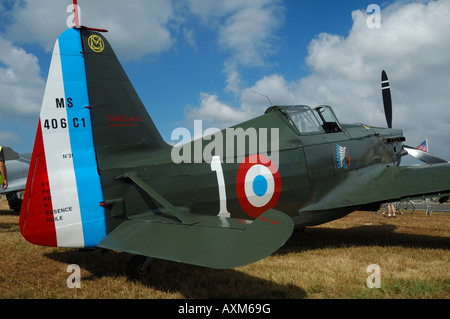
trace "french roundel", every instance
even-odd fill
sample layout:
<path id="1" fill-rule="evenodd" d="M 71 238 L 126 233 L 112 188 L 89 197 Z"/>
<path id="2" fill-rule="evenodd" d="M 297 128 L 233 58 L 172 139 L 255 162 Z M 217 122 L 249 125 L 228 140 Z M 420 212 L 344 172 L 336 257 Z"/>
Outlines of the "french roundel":
<path id="1" fill-rule="evenodd" d="M 237 193 L 240 204 L 243 210 L 251 217 L 257 217 L 269 209 L 274 208 L 280 196 L 281 186 L 281 181 L 277 166 L 268 158 L 262 155 L 250 155 L 240 165 L 237 175 Z"/>

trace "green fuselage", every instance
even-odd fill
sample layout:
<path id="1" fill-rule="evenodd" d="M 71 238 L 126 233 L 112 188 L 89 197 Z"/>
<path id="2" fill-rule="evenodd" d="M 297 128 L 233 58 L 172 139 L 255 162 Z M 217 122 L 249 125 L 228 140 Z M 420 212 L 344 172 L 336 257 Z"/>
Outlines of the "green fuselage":
<path id="1" fill-rule="evenodd" d="M 268 132 L 268 134 L 256 135 L 260 139 L 266 139 L 265 144 L 257 139 L 258 146 L 265 145 L 264 151 L 268 158 L 272 159 L 278 169 L 281 187 L 278 200 L 274 204 L 274 208 L 284 212 L 293 218 L 298 226 L 318 224 L 341 217 L 363 206 L 361 203 L 344 203 L 339 207 L 324 207 L 320 209 L 302 210 L 310 205 L 319 202 L 327 196 L 345 180 L 353 175 L 355 171 L 372 166 L 395 166 L 401 156 L 403 136 L 400 130 L 373 128 L 362 125 L 339 125 L 339 130 L 327 133 L 321 132 L 301 134 L 291 122 L 289 116 L 281 108 L 232 128 L 238 128 L 247 133 L 245 146 L 240 145 L 235 137 L 223 130 L 211 136 L 198 139 L 174 148 L 168 146 L 152 153 L 118 154 L 117 162 L 126 163 L 128 167 L 119 166 L 108 170 L 108 176 L 116 177 L 125 170 L 136 171 L 142 180 L 155 189 L 174 206 L 187 208 L 191 213 L 211 215 L 217 215 L 225 208 L 232 218 L 253 219 L 254 212 L 248 213 L 242 203 L 242 199 L 247 193 L 238 191 L 243 181 L 237 177 L 244 159 L 255 151 L 250 132 Z M 124 193 L 128 195 L 124 199 L 127 212 L 143 213 L 150 208 L 156 209 L 158 205 L 129 185 L 111 178 L 111 185 L 104 185 L 105 196 L 111 199 Z M 211 162 L 211 155 L 220 157 L 220 168 L 223 178 L 223 183 L 219 182 L 221 175 Z M 274 132 L 278 132 L 278 147 L 271 144 L 271 138 L 275 136 Z M 175 155 L 184 160 L 178 163 L 173 162 Z M 339 150 L 345 150 L 343 158 L 339 158 Z M 370 197 L 366 203 L 374 202 Z"/>

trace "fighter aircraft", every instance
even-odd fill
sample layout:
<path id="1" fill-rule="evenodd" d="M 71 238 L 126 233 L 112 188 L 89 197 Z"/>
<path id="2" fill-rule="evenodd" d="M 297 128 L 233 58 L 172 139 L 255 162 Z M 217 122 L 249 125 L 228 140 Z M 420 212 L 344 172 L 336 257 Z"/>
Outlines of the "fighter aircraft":
<path id="1" fill-rule="evenodd" d="M 442 196 L 450 192 L 450 163 L 400 166 L 401 158 L 407 154 L 402 130 L 392 128 L 391 101 L 387 97 L 385 101 L 388 129 L 361 124 L 341 124 L 330 106 L 322 105 L 312 108 L 304 105 L 272 106 L 261 116 L 183 145 L 171 146 L 164 141 L 133 87 L 103 32 L 82 26 L 76 26 L 62 33 L 55 45 L 42 106 L 20 219 L 20 232 L 31 243 L 48 246 L 82 248 L 103 248 L 137 255 L 130 261 L 129 270 L 135 274 L 144 274 L 151 257 L 219 269 L 233 268 L 260 260 L 278 250 L 290 237 L 294 228 L 316 225 L 340 218 L 356 210 L 375 209 L 383 202 L 423 196 Z M 161 105 L 153 107 L 160 112 L 170 112 L 170 106 Z M 384 95 L 391 92 L 383 79 Z M 256 137 L 257 142 L 242 143 L 242 135 L 246 141 Z"/>
<path id="2" fill-rule="evenodd" d="M 8 201 L 9 206 L 14 212 L 19 213 L 21 209 L 22 200 L 18 194 L 23 191 L 24 191 L 27 179 L 30 160 L 32 154 L 19 154 L 13 150 L 9 147 L 3 147 L 4 154 L 8 177 L 8 188 L 4 189 L 0 188 L 0 194 L 5 194 Z"/>

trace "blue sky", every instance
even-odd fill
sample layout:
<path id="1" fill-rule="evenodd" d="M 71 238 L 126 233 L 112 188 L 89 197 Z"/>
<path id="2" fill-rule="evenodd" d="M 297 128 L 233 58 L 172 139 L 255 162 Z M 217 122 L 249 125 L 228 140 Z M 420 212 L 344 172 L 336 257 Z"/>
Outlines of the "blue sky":
<path id="1" fill-rule="evenodd" d="M 390 78 L 394 104 L 394 127 L 403 129 L 409 145 L 417 146 L 428 136 L 432 153 L 450 159 L 447 137 L 450 130 L 449 94 L 450 76 L 450 20 L 450 1 L 398 1 L 252 0 L 244 1 L 188 0 L 184 1 L 154 0 L 121 1 L 117 0 L 79 0 L 82 25 L 108 29 L 107 37 L 158 128 L 166 140 L 170 142 L 171 132 L 178 127 L 192 127 L 194 119 L 204 119 L 204 126 L 224 128 L 263 113 L 269 105 L 266 99 L 250 91 L 254 90 L 270 97 L 274 104 L 331 104 L 341 121 L 347 123 L 362 122 L 370 125 L 385 126 L 380 86 L 381 69 L 386 69 Z M 66 21 L 70 14 L 65 11 L 72 1 L 36 0 L 0 0 L 0 137 L 0 144 L 10 146 L 20 152 L 30 151 L 33 145 L 42 97 L 54 42 L 59 34 L 67 28 Z M 381 7 L 381 28 L 369 28 L 366 22 L 369 15 L 366 11 L 370 3 Z"/>

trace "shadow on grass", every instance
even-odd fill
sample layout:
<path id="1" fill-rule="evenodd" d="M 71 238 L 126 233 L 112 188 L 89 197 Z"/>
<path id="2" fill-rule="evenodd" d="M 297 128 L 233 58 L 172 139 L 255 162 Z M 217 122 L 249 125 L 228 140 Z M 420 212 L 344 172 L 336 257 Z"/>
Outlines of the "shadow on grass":
<path id="1" fill-rule="evenodd" d="M 359 247 L 364 246 L 378 246 L 382 247 L 397 246 L 416 248 L 450 249 L 450 237 L 433 236 L 420 234 L 411 234 L 394 232 L 398 226 L 387 224 L 380 225 L 358 226 L 350 228 L 340 229 L 327 228 L 318 226 L 309 228 L 302 232 L 295 232 L 286 244 L 276 254 L 285 254 L 293 251 L 298 252 L 323 248 Z"/>
<path id="2" fill-rule="evenodd" d="M 252 276 L 233 269 L 229 270 L 218 270 L 162 260 L 154 259 L 151 264 L 149 271 L 145 277 L 137 281 L 149 287 L 166 292 L 177 292 L 188 298 L 210 299 L 237 298 L 280 299 L 289 298 L 302 299 L 306 297 L 306 291 L 295 285 L 281 285 L 265 279 Z M 83 269 L 90 271 L 92 276 L 83 278 L 83 280 L 94 280 L 100 277 L 106 277 L 125 276 L 125 268 L 132 255 L 109 251 L 95 250 L 91 251 L 85 250 L 70 250 L 68 251 L 55 251 L 44 255 L 50 259 L 69 264 L 77 264 Z"/>
<path id="3" fill-rule="evenodd" d="M 13 221 L 9 222 L 4 222 L 0 221 L 0 231 L 5 232 L 14 232 L 18 230 L 18 222 Z M 12 210 L 0 210 L 0 217 L 4 216 L 7 217 L 18 217 L 18 213 L 13 212 Z"/>
<path id="4" fill-rule="evenodd" d="M 11 210 L 0 209 L 0 216 L 17 216 L 17 218 L 20 214 Z"/>

